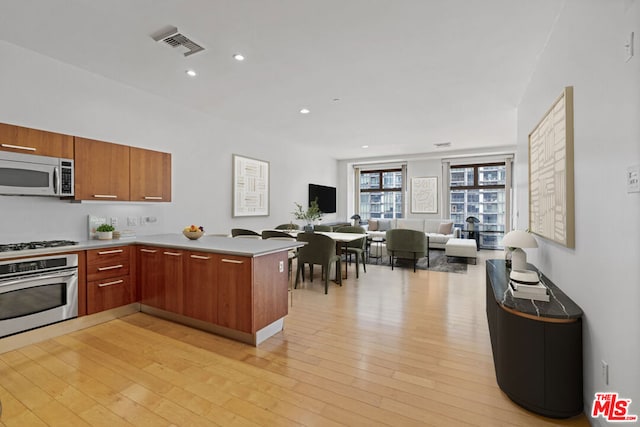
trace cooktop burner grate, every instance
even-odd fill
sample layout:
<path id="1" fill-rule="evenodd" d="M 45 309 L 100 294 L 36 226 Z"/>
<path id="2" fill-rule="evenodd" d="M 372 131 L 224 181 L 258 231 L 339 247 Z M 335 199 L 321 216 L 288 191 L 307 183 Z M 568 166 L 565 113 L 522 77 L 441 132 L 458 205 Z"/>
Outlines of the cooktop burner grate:
<path id="1" fill-rule="evenodd" d="M 52 248 L 56 247 L 77 245 L 78 242 L 66 240 L 52 240 L 48 241 L 39 241 L 18 243 L 4 244 L 0 244 L 0 252 L 4 252 L 26 250 L 31 249 Z"/>

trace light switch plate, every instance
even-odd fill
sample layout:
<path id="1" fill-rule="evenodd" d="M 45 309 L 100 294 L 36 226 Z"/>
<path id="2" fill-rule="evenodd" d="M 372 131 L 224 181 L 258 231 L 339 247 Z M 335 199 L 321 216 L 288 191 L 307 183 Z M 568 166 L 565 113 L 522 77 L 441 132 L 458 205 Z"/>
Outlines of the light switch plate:
<path id="1" fill-rule="evenodd" d="M 635 165 L 627 168 L 626 180 L 627 184 L 627 192 L 629 193 L 640 192 L 640 165 Z"/>

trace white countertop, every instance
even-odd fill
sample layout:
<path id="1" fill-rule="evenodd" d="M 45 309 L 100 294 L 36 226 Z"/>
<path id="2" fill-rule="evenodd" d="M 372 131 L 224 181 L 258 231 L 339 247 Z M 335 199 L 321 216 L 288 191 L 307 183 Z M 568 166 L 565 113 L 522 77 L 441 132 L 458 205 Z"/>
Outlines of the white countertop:
<path id="1" fill-rule="evenodd" d="M 77 251 L 127 245 L 147 245 L 206 252 L 212 252 L 240 256 L 255 257 L 283 251 L 303 246 L 304 242 L 288 241 L 273 239 L 262 240 L 260 239 L 232 238 L 216 236 L 207 236 L 206 234 L 197 240 L 190 240 L 181 234 L 157 234 L 159 235 L 139 236 L 133 239 L 94 240 L 82 241 L 77 245 L 52 248 L 46 248 L 17 251 L 0 252 L 0 260 L 4 259 L 29 257 L 56 253 Z"/>

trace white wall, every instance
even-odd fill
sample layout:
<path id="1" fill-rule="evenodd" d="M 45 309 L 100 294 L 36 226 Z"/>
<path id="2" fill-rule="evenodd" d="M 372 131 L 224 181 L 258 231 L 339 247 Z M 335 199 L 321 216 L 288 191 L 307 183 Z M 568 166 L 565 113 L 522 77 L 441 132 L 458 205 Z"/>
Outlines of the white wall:
<path id="1" fill-rule="evenodd" d="M 104 78 L 8 43 L 0 41 L 0 122 L 8 123 L 164 151 L 172 152 L 173 168 L 173 202 L 169 204 L 150 204 L 87 202 L 72 204 L 55 198 L 0 196 L 0 243 L 40 239 L 61 238 L 80 240 L 87 239 L 86 214 L 118 217 L 120 228 L 124 228 L 127 216 L 144 217 L 153 216 L 159 219 L 156 223 L 133 227 L 139 235 L 163 232 L 180 232 L 183 227 L 192 223 L 203 225 L 209 233 L 228 233 L 231 227 L 266 228 L 293 220 L 294 202 L 306 203 L 308 182 L 336 186 L 337 173 L 336 161 L 318 150 L 305 147 L 304 141 L 281 141 L 264 134 L 257 134 L 242 124 L 232 124 L 174 104 L 166 100 Z M 271 214 L 267 217 L 231 218 L 231 178 L 233 153 L 269 161 L 271 173 Z M 326 216 L 325 221 L 335 220 L 335 214 Z"/>
<path id="2" fill-rule="evenodd" d="M 619 392 L 622 397 L 632 399 L 631 413 L 640 414 L 640 272 L 640 193 L 626 193 L 625 173 L 628 166 L 640 163 L 640 80 L 640 8 L 636 0 L 568 0 L 534 72 L 518 111 L 518 149 L 516 177 L 518 196 L 518 229 L 528 227 L 527 168 L 528 135 L 565 86 L 574 86 L 575 154 L 575 222 L 576 248 L 569 249 L 538 237 L 538 250 L 528 250 L 529 258 L 584 310 L 584 389 L 585 411 L 589 413 L 595 392 Z M 624 45 L 631 31 L 635 32 L 636 56 L 626 63 Z M 601 372 L 601 359 L 609 364 L 610 384 L 605 386 Z"/>

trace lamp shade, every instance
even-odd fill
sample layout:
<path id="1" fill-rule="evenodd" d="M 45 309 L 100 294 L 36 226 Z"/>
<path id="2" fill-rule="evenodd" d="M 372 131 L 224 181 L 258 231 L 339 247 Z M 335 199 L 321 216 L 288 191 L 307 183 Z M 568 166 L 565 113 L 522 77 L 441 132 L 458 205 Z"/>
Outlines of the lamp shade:
<path id="1" fill-rule="evenodd" d="M 538 246 L 536 240 L 531 233 L 525 231 L 519 230 L 513 230 L 506 234 L 503 239 L 503 244 L 505 247 L 520 248 L 537 248 Z"/>

